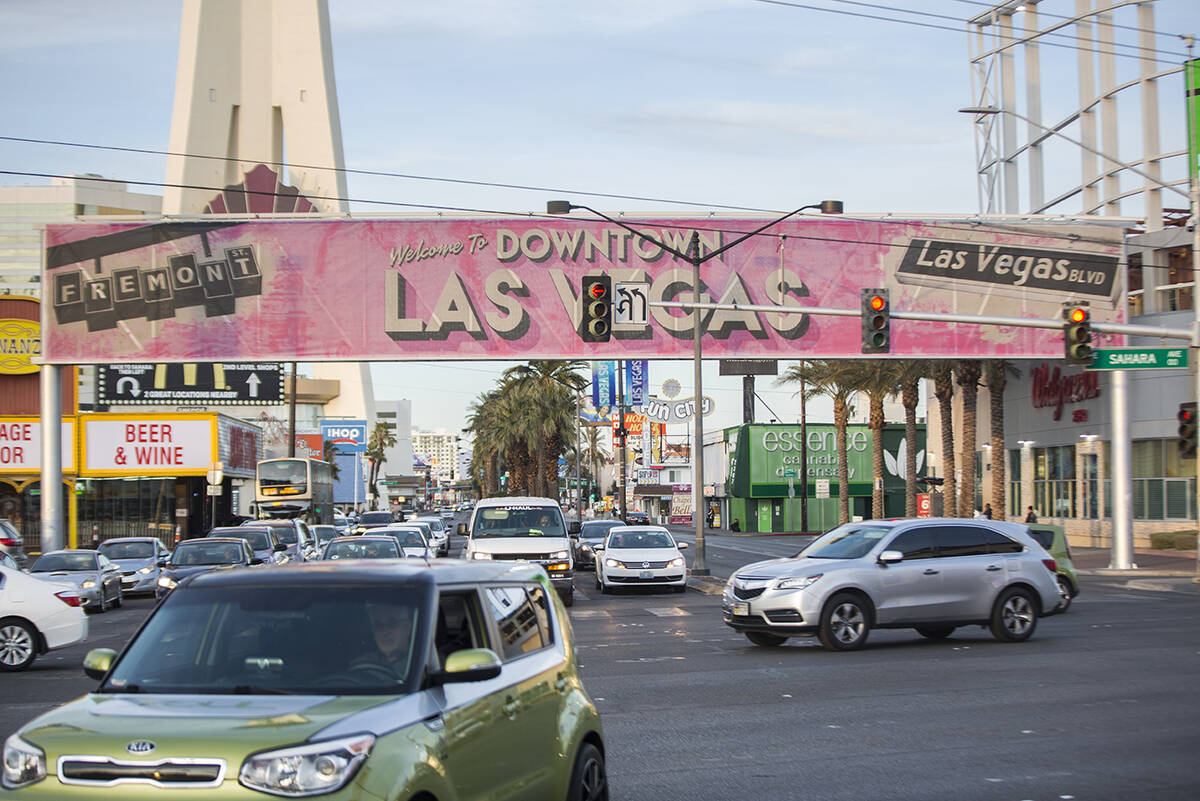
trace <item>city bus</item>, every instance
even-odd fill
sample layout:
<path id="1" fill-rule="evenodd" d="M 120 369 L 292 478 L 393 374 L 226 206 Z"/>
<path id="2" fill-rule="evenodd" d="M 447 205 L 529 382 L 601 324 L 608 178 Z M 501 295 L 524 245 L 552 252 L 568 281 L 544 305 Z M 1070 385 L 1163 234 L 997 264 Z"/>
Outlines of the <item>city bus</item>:
<path id="1" fill-rule="evenodd" d="M 256 468 L 255 491 L 255 515 L 260 518 L 300 518 L 311 524 L 333 523 L 333 481 L 330 463 L 321 460 L 297 457 L 285 457 L 259 461 Z"/>

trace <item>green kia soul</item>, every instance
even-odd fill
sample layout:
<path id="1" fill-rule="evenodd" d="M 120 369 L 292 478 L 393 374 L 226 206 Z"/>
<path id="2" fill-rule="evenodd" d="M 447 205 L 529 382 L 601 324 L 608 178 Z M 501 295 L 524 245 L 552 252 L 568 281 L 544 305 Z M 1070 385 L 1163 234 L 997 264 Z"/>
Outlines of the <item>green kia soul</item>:
<path id="1" fill-rule="evenodd" d="M 491 798 L 608 799 L 601 721 L 577 674 L 571 627 L 564 608 L 540 565 L 446 561 L 417 565 L 377 561 L 309 563 L 270 570 L 210 573 L 183 580 L 119 654 L 105 648 L 88 652 L 84 671 L 101 681 L 95 692 L 42 715 L 8 738 L 3 751 L 3 786 L 14 799 L 262 798 L 266 796 L 439 801 Z"/>

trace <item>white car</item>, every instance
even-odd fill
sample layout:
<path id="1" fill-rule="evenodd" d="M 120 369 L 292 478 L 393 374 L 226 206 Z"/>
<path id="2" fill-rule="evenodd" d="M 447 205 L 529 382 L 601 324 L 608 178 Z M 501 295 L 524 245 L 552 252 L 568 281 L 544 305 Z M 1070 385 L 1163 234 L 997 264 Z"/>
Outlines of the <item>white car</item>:
<path id="1" fill-rule="evenodd" d="M 603 544 L 596 551 L 596 586 L 603 593 L 611 593 L 616 587 L 637 586 L 654 586 L 669 587 L 680 593 L 686 590 L 687 567 L 680 549 L 687 549 L 687 543 L 677 543 L 667 529 L 660 526 L 618 526 L 609 530 Z"/>
<path id="2" fill-rule="evenodd" d="M 77 588 L 70 584 L 41 580 L 5 566 L 0 566 L 0 671 L 19 671 L 28 668 L 39 654 L 74 644 L 87 638 L 88 632 L 88 620 L 82 606 L 83 600 Z"/>
<path id="3" fill-rule="evenodd" d="M 372 531 L 373 534 L 390 536 L 395 539 L 399 548 L 401 557 L 426 559 L 436 557 L 438 553 L 432 542 L 427 539 L 425 527 L 409 523 L 396 523 Z"/>
<path id="4" fill-rule="evenodd" d="M 413 523 L 423 523 L 428 524 L 430 530 L 427 536 L 429 546 L 437 556 L 449 556 L 449 531 L 441 517 L 432 516 L 419 516 L 404 522 Z"/>

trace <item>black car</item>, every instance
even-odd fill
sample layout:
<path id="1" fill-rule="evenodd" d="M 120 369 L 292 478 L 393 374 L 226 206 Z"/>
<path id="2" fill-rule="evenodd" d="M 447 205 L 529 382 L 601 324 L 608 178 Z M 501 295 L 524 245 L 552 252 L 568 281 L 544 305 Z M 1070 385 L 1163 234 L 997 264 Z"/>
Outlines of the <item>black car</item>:
<path id="1" fill-rule="evenodd" d="M 287 544 L 281 541 L 276 533 L 268 527 L 246 526 L 216 528 L 207 533 L 206 538 L 240 538 L 246 540 L 250 545 L 254 557 L 261 559 L 263 564 L 271 564 L 286 561 Z"/>
<path id="2" fill-rule="evenodd" d="M 244 536 L 234 537 L 209 537 L 181 542 L 175 547 L 170 560 L 160 562 L 162 569 L 156 590 L 156 598 L 160 599 L 169 594 L 182 580 L 195 574 L 216 570 L 242 568 L 264 564 L 263 560 L 255 556 Z"/>
<path id="3" fill-rule="evenodd" d="M 615 520 L 591 520 L 582 522 L 581 532 L 578 539 L 574 540 L 575 562 L 576 570 L 585 569 L 595 569 L 595 546 L 602 544 L 606 535 L 611 528 L 623 525 L 621 521 Z"/>
<path id="4" fill-rule="evenodd" d="M 628 513 L 625 518 L 625 523 L 628 525 L 649 525 L 650 523 L 649 517 L 647 513 L 642 511 L 633 510 Z"/>
<path id="5" fill-rule="evenodd" d="M 361 514 L 354 530 L 355 533 L 362 533 L 371 529 L 385 526 L 395 522 L 393 515 L 390 511 L 369 511 Z"/>

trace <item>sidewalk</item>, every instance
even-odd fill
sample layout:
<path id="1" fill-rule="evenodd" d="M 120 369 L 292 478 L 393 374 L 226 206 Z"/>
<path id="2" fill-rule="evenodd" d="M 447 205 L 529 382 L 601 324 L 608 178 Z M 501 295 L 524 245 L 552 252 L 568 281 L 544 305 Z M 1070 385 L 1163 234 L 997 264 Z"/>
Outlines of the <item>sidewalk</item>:
<path id="1" fill-rule="evenodd" d="M 1187 551 L 1148 549 L 1134 549 L 1132 561 L 1137 567 L 1133 569 L 1115 569 L 1108 567 L 1111 563 L 1111 551 L 1106 548 L 1091 548 L 1071 547 L 1071 560 L 1077 572 L 1086 575 L 1103 575 L 1197 577 L 1197 556 L 1195 551 Z"/>

